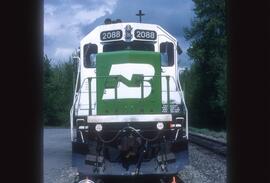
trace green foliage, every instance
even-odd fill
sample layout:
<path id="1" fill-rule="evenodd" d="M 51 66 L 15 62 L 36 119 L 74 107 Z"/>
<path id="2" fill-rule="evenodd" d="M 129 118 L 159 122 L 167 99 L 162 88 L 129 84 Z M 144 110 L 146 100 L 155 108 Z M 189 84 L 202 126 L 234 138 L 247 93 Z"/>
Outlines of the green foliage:
<path id="1" fill-rule="evenodd" d="M 192 132 L 198 133 L 201 134 L 215 138 L 221 141 L 225 142 L 227 141 L 227 137 L 226 130 L 216 131 L 210 130 L 207 128 L 199 128 L 189 127 L 189 131 Z"/>
<path id="2" fill-rule="evenodd" d="M 72 85 L 73 77 L 73 65 L 71 59 L 67 62 L 56 65 L 51 65 L 51 60 L 45 54 L 43 61 L 43 119 L 44 125 L 53 126 L 67 126 L 69 121 L 69 111 L 72 103 L 73 89 L 73 83 Z"/>
<path id="3" fill-rule="evenodd" d="M 192 22 L 192 27 L 184 30 L 186 39 L 191 41 L 191 46 L 188 50 L 188 54 L 194 62 L 190 70 L 183 73 L 182 79 L 185 86 L 185 93 L 187 100 L 187 104 L 189 108 L 189 117 L 191 125 L 199 127 L 219 128 L 225 128 L 226 115 L 227 95 L 226 75 L 227 73 L 227 40 L 225 20 L 225 0 L 193 0 L 195 4 L 195 8 L 194 11 L 196 15 L 195 19 Z"/>

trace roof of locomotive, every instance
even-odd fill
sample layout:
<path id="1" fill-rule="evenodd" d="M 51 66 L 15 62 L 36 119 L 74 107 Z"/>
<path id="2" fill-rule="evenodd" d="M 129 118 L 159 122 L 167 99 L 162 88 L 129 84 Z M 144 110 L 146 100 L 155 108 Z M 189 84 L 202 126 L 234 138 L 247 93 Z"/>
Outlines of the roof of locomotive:
<path id="1" fill-rule="evenodd" d="M 143 23 L 129 22 L 123 22 L 119 23 L 115 23 L 107 24 L 100 25 L 95 28 L 91 31 L 81 40 L 81 44 L 85 44 L 85 43 L 89 42 L 89 39 L 94 36 L 98 36 L 99 38 L 99 34 L 103 31 L 108 31 L 112 30 L 121 29 L 123 30 L 127 25 L 129 25 L 133 28 L 140 29 L 153 30 L 159 32 L 165 33 L 168 36 L 174 41 L 176 42 L 177 41 L 174 36 L 173 36 L 160 26 L 156 24 Z"/>

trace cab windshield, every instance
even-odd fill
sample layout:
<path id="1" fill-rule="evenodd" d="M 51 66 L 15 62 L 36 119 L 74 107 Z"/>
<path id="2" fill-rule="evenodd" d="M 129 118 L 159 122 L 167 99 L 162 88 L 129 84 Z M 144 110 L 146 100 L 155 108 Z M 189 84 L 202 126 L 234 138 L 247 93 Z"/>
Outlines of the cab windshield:
<path id="1" fill-rule="evenodd" d="M 154 51 L 154 44 L 152 42 L 140 41 L 127 42 L 121 41 L 118 41 L 114 42 L 108 43 L 103 46 L 103 52 L 108 52 L 124 50 L 130 50 L 147 51 Z"/>

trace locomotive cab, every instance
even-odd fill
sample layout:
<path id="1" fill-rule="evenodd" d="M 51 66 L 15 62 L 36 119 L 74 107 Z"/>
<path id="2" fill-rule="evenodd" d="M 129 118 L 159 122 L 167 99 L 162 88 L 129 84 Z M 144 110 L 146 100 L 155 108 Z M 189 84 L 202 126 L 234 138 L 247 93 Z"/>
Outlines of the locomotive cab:
<path id="1" fill-rule="evenodd" d="M 81 40 L 76 83 L 73 103 L 70 113 L 71 138 L 73 151 L 73 165 L 77 167 L 81 176 L 95 177 L 114 176 L 141 176 L 145 175 L 166 176 L 176 175 L 188 162 L 188 125 L 187 110 L 180 82 L 177 61 L 178 54 L 181 50 L 177 43 L 176 39 L 158 25 L 138 23 L 118 23 L 98 26 Z"/>

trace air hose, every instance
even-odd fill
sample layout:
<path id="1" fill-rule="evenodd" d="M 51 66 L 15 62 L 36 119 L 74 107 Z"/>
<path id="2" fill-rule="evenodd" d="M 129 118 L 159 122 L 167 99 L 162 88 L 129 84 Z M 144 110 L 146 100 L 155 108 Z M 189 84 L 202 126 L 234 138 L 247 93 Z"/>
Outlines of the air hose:
<path id="1" fill-rule="evenodd" d="M 131 129 L 132 130 L 142 138 L 143 140 L 151 142 L 151 141 L 155 141 L 157 138 L 158 140 L 158 138 L 160 134 L 160 133 L 159 131 L 155 137 L 150 139 L 151 138 L 147 138 L 140 134 L 142 133 L 138 132 L 135 128 L 128 126 L 130 127 L 125 127 L 117 132 L 117 133 L 113 138 L 109 140 L 105 140 L 101 137 L 100 133 L 97 132 L 97 135 L 100 140 L 104 143 L 110 143 L 114 141 L 119 136 L 121 132 L 127 129 Z"/>

